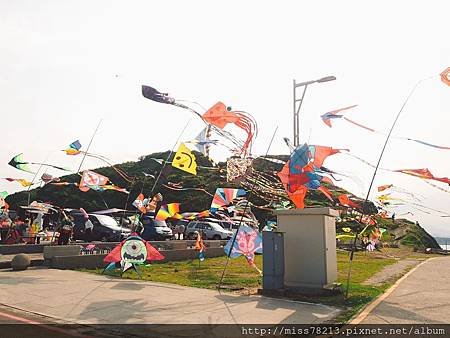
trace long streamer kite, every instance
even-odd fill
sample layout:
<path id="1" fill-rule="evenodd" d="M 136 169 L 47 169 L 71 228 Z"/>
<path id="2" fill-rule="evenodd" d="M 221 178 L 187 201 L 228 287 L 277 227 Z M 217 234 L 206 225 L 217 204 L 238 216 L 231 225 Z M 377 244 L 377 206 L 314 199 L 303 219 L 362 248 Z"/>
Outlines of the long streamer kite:
<path id="1" fill-rule="evenodd" d="M 397 122 L 409 100 L 417 88 L 425 79 L 420 79 L 414 86 L 404 101 L 394 120 L 386 137 L 384 144 L 382 148 L 376 165 L 371 180 L 364 202 L 364 205 L 368 201 L 373 184 L 377 174 L 378 169 L 386 148 L 389 141 L 392 133 L 397 123 Z M 345 296 L 347 299 L 349 293 L 350 283 L 351 269 L 355 250 L 356 246 L 356 241 L 357 237 L 355 235 L 354 241 L 353 241 L 349 258 L 349 265 L 347 279 L 346 292 Z M 361 218 L 362 219 L 364 215 L 362 215 Z M 442 73 L 441 76 L 442 79 Z"/>
<path id="2" fill-rule="evenodd" d="M 354 121 L 346 117 L 342 114 L 337 114 L 339 113 L 353 108 L 357 106 L 357 105 L 350 106 L 331 111 L 321 115 L 322 120 L 328 127 L 332 127 L 331 121 L 337 119 L 342 119 L 352 124 L 369 131 L 375 133 L 386 136 L 386 134 L 382 132 L 376 130 Z M 391 136 L 393 138 L 403 140 L 412 141 L 423 145 L 445 150 L 450 150 L 450 147 L 437 145 L 417 139 L 406 137 Z"/>
<path id="3" fill-rule="evenodd" d="M 32 182 L 29 181 L 25 179 L 6 178 L 2 178 L 10 182 L 15 182 L 13 181 L 20 183 L 23 187 L 27 187 L 32 185 Z"/>
<path id="4" fill-rule="evenodd" d="M 20 170 L 34 174 L 36 173 L 30 168 L 30 164 L 34 165 L 38 165 L 50 167 L 60 170 L 65 171 L 70 171 L 68 169 L 53 165 L 44 163 L 29 162 L 24 160 L 23 157 L 23 153 L 20 153 L 12 158 L 9 162 L 8 164 Z"/>
<path id="5" fill-rule="evenodd" d="M 231 111 L 221 102 L 217 103 L 203 114 L 203 115 L 192 108 L 169 96 L 168 93 L 162 93 L 150 86 L 142 85 L 142 93 L 145 98 L 161 103 L 173 105 L 182 108 L 186 109 L 200 117 L 206 124 L 210 126 L 211 131 L 232 142 L 237 147 L 236 152 L 240 155 L 245 157 L 250 151 L 251 144 L 254 137 L 256 137 L 257 131 L 257 125 L 255 119 L 248 113 L 241 111 Z M 223 130 L 225 126 L 230 123 L 233 124 L 247 133 L 247 139 L 243 142 L 227 131 Z"/>
<path id="6" fill-rule="evenodd" d="M 75 140 L 77 141 L 72 142 L 67 149 L 63 150 L 66 154 L 67 155 L 75 156 L 76 155 L 82 154 L 88 157 L 94 158 L 104 162 L 114 169 L 120 176 L 128 182 L 133 182 L 133 178 L 132 178 L 124 171 L 113 164 L 111 160 L 101 155 L 89 153 L 81 150 L 82 145 L 81 144 L 79 140 Z"/>

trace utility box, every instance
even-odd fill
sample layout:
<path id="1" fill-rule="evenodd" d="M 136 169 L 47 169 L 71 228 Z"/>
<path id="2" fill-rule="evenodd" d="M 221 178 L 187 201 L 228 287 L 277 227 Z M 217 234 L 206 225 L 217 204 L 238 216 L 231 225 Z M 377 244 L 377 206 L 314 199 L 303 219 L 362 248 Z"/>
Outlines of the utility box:
<path id="1" fill-rule="evenodd" d="M 323 290 L 328 285 L 335 283 L 337 279 L 336 236 L 335 218 L 339 215 L 338 211 L 330 208 L 306 208 L 302 209 L 279 210 L 274 212 L 277 216 L 277 224 L 278 230 L 285 233 L 284 248 L 284 259 L 285 263 L 284 284 L 285 288 L 300 292 L 305 291 Z"/>
<path id="2" fill-rule="evenodd" d="M 280 232 L 266 231 L 262 231 L 263 243 L 263 289 L 265 290 L 284 289 L 284 233 Z"/>

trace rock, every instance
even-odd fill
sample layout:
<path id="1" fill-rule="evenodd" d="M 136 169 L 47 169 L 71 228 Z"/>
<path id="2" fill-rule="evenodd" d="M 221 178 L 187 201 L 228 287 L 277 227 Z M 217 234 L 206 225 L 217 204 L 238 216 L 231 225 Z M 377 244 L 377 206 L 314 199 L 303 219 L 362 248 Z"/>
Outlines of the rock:
<path id="1" fill-rule="evenodd" d="M 24 254 L 22 253 L 17 255 L 12 259 L 11 264 L 12 270 L 17 271 L 25 270 L 30 266 L 31 262 L 31 261 L 30 257 L 26 254 Z"/>

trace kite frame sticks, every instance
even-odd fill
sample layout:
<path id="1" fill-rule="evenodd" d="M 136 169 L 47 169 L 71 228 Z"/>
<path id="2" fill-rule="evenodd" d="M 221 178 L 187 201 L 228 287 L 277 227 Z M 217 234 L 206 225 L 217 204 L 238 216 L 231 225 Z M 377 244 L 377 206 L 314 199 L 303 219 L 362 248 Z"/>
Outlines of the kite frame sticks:
<path id="1" fill-rule="evenodd" d="M 421 82 L 427 79 L 423 79 L 418 81 L 412 89 L 402 105 L 400 110 L 399 110 L 386 138 L 378 160 L 376 165 L 374 171 L 367 193 L 366 197 L 362 205 L 364 207 L 368 201 L 369 197 L 378 169 L 391 135 L 402 112 L 407 103 L 414 92 Z M 355 250 L 356 246 L 357 237 L 356 234 L 351 247 L 351 251 L 349 257 L 349 264 L 347 276 L 345 297 L 347 300 L 349 291 L 351 274 L 351 269 Z M 361 223 L 364 215 L 364 208 L 359 221 Z"/>
<path id="2" fill-rule="evenodd" d="M 250 202 L 249 201 L 253 193 L 254 189 L 256 185 L 256 181 L 251 187 L 251 188 L 247 197 L 246 201 L 236 232 L 233 237 L 230 249 L 227 255 L 227 259 L 219 282 L 217 288 L 219 292 L 222 285 L 223 278 L 224 278 L 227 267 L 229 263 L 230 257 L 238 234 L 246 211 L 249 206 Z M 265 157 L 267 157 L 271 146 L 275 136 L 278 129 L 278 125 L 276 127 L 273 134 L 266 151 Z"/>

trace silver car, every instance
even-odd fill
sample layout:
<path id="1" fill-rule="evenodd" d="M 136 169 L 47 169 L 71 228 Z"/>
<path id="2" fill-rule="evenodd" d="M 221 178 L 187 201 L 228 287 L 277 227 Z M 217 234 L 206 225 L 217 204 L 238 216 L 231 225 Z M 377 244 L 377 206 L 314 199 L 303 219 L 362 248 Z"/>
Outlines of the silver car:
<path id="1" fill-rule="evenodd" d="M 217 240 L 225 240 L 229 239 L 233 236 L 233 232 L 225 229 L 218 224 L 213 222 L 197 221 L 192 221 L 187 225 L 186 232 L 186 237 L 190 239 L 195 239 L 196 235 L 195 232 L 201 233 L 203 238 Z"/>

